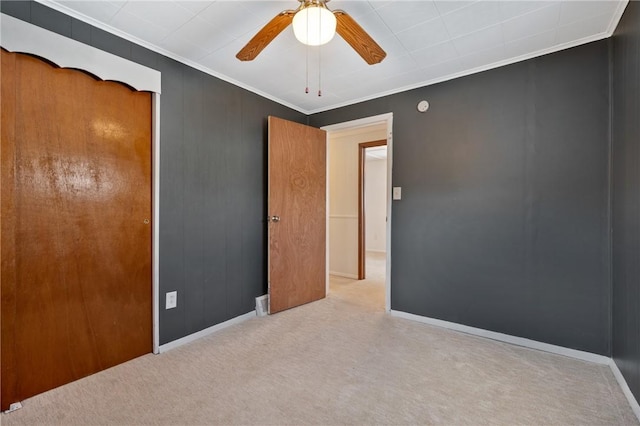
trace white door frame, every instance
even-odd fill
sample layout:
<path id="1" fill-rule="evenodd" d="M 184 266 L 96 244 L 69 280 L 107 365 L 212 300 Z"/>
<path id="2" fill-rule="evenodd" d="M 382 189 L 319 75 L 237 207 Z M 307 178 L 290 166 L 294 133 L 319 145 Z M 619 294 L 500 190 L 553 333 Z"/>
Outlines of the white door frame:
<path id="1" fill-rule="evenodd" d="M 159 353 L 159 193 L 160 143 L 160 110 L 161 72 L 68 38 L 5 14 L 0 14 L 1 27 L 0 46 L 11 52 L 32 54 L 46 59 L 62 68 L 72 68 L 86 71 L 105 81 L 115 81 L 124 83 L 139 91 L 151 91 L 152 99 L 152 173 L 152 244 L 152 315 L 153 353 Z"/>
<path id="2" fill-rule="evenodd" d="M 320 127 L 327 132 L 327 144 L 326 177 L 327 181 L 326 186 L 327 195 L 326 196 L 326 210 L 327 214 L 326 223 L 326 291 L 328 294 L 329 286 L 329 194 L 329 137 L 332 132 L 342 130 L 359 128 L 386 123 L 387 145 L 387 178 L 386 211 L 387 215 L 386 230 L 386 266 L 385 289 L 385 311 L 389 312 L 391 308 L 391 234 L 392 212 L 392 183 L 393 151 L 392 131 L 393 121 L 393 113 L 387 113 L 378 115 Z"/>

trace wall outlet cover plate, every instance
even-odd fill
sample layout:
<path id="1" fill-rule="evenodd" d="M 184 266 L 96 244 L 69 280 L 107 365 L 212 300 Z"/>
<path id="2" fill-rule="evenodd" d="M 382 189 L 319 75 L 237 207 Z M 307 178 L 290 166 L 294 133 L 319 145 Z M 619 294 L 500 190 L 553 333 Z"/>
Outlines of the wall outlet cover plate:
<path id="1" fill-rule="evenodd" d="M 165 309 L 171 309 L 176 307 L 177 305 L 177 291 L 173 291 L 171 292 L 167 292 L 166 295 L 166 300 Z"/>

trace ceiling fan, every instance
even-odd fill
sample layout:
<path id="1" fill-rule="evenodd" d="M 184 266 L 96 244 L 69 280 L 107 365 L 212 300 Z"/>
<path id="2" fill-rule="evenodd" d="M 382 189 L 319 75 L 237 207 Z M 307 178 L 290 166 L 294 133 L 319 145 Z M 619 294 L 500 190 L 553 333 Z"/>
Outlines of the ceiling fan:
<path id="1" fill-rule="evenodd" d="M 325 4 L 331 0 L 299 0 L 300 6 L 295 10 L 286 10 L 281 12 L 264 26 L 236 55 L 240 61 L 251 61 L 278 35 L 293 22 L 295 37 L 304 44 L 313 45 L 320 45 L 330 41 L 336 31 L 369 65 L 378 64 L 386 57 L 386 53 L 362 28 L 355 20 L 342 10 L 330 11 Z M 329 27 L 325 33 L 324 24 Z"/>

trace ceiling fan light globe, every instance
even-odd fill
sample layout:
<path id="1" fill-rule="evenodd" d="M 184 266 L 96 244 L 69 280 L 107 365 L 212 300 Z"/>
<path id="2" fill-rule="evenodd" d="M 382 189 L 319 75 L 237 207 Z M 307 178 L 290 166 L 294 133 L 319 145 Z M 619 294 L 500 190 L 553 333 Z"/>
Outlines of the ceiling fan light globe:
<path id="1" fill-rule="evenodd" d="M 312 5 L 297 12 L 293 19 L 292 23 L 295 37 L 302 43 L 307 45 L 316 46 L 326 44 L 334 37 L 336 30 L 336 19 L 333 13 L 323 6 Z"/>

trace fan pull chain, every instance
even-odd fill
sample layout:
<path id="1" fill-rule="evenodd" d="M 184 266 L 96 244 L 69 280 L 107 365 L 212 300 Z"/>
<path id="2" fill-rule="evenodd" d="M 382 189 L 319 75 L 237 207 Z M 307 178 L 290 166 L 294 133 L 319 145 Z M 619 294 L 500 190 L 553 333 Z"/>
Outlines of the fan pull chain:
<path id="1" fill-rule="evenodd" d="M 308 42 L 305 47 L 306 47 L 306 84 L 305 93 L 308 94 L 309 92 L 309 47 Z M 307 24 L 306 28 L 307 34 L 307 41 L 309 38 L 309 14 L 306 15 Z"/>
<path id="2" fill-rule="evenodd" d="M 318 47 L 318 97 L 322 97 L 321 86 L 321 50 L 322 46 L 320 44 Z M 322 24 L 322 16 L 321 14 L 319 18 L 318 33 L 318 39 L 320 40 Z"/>
<path id="3" fill-rule="evenodd" d="M 306 84 L 305 93 L 308 94 L 309 92 L 309 47 L 310 46 L 306 45 Z"/>
<path id="4" fill-rule="evenodd" d="M 320 97 L 322 96 L 321 87 L 321 48 L 322 47 L 318 46 L 318 97 Z"/>

